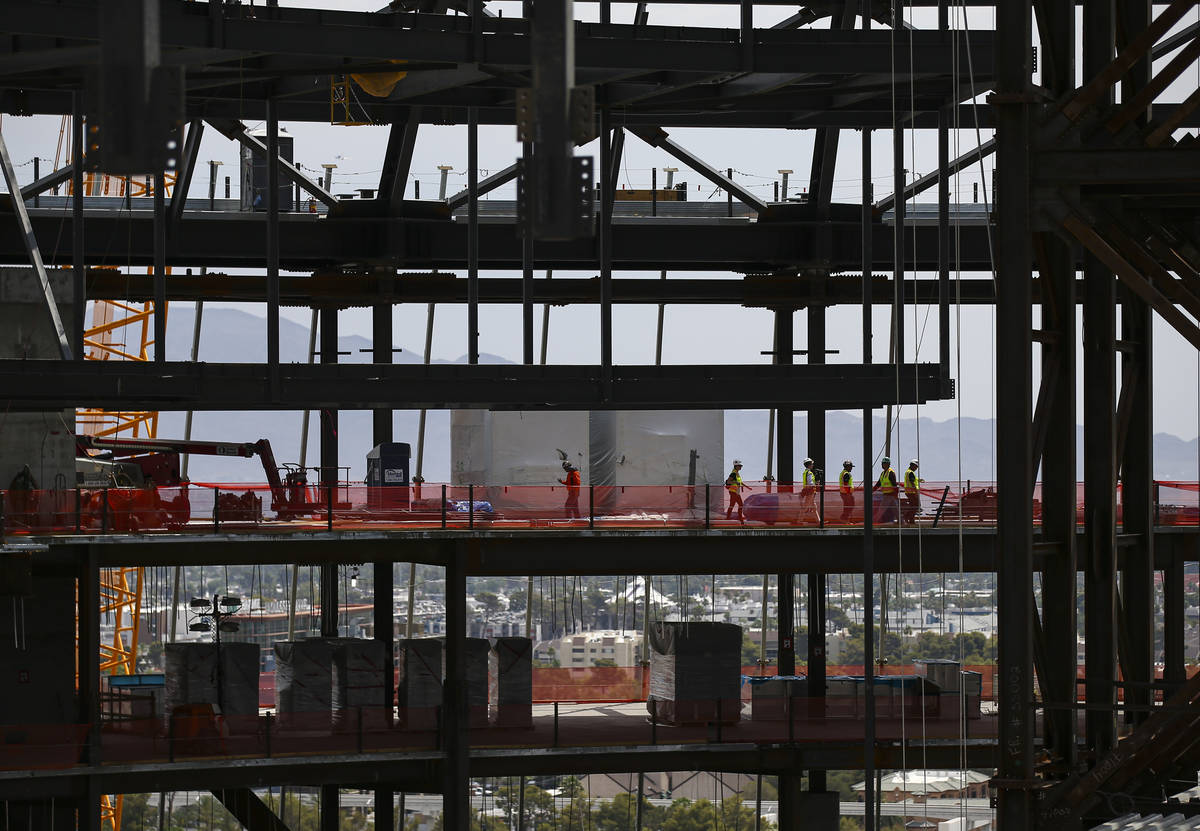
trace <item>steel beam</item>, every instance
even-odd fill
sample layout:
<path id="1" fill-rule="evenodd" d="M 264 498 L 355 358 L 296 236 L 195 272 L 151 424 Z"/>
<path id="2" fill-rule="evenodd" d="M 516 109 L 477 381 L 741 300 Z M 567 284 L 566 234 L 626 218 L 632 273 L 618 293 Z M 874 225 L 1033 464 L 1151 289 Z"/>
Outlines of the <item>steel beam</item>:
<path id="1" fill-rule="evenodd" d="M 951 175 L 978 162 L 982 158 L 994 153 L 996 148 L 996 139 L 989 139 L 978 146 L 947 162 L 946 168 Z M 936 185 L 943 179 L 938 170 L 920 177 L 904 187 L 902 191 L 903 199 L 906 201 Z M 896 199 L 894 192 L 879 200 L 875 205 L 876 209 L 882 212 L 893 209 Z"/>
<path id="2" fill-rule="evenodd" d="M 617 217 L 613 227 L 614 269 L 630 270 L 770 273 L 795 269 L 856 270 L 860 266 L 862 229 L 855 209 L 851 217 L 844 206 L 835 205 L 831 220 L 832 260 L 821 259 L 815 243 L 824 223 L 802 215 L 782 215 L 769 221 L 743 223 L 722 218 L 633 220 Z M 400 269 L 465 269 L 467 264 L 467 223 L 461 220 L 298 215 L 289 213 L 281 218 L 281 267 L 295 272 L 352 263 L 387 262 Z M 263 268 L 264 217 L 260 214 L 219 213 L 193 219 L 186 212 L 172 239 L 168 266 L 222 268 Z M 87 210 L 87 262 L 99 265 L 113 261 L 110 239 L 124 240 L 120 265 L 152 266 L 152 216 L 149 211 Z M 523 245 L 515 231 L 515 217 L 498 217 L 480 225 L 480 269 L 520 269 Z M 596 254 L 594 240 L 551 243 L 538 252 L 539 266 L 567 270 L 595 268 Z M 957 225 L 963 271 L 990 271 L 986 224 Z M 908 228 L 910 267 L 920 272 L 937 269 L 937 223 Z M 31 212 L 31 223 L 39 239 L 74 234 L 75 223 L 60 211 L 45 208 Z M 894 229 L 877 220 L 866 225 L 873 235 L 874 268 L 891 270 Z M 11 262 L 25 258 L 24 244 L 16 226 L 0 222 L 0 259 Z M 66 247 L 42 251 L 47 265 L 69 264 L 71 253 Z M 388 240 L 403 240 L 401 251 Z"/>
<path id="3" fill-rule="evenodd" d="M 154 229 L 154 305 L 153 321 L 154 343 L 153 357 L 156 364 L 165 363 L 167 355 L 166 326 L 167 312 L 166 289 L 167 229 L 169 219 L 166 211 L 165 196 L 165 174 L 161 170 L 154 175 L 153 183 Z"/>
<path id="4" fill-rule="evenodd" d="M 208 118 L 208 122 L 216 129 L 228 138 L 248 147 L 254 152 L 271 159 L 271 155 L 263 142 L 256 137 L 251 136 L 243 123 L 237 119 Z M 291 163 L 276 154 L 278 170 L 290 181 L 329 207 L 334 207 L 339 203 L 336 198 L 319 185 L 308 178 Z M 268 97 L 268 107 L 273 99 Z"/>
<path id="5" fill-rule="evenodd" d="M 847 276 L 820 277 L 805 275 L 778 279 L 710 278 L 622 278 L 613 282 L 613 303 L 625 305 L 741 305 L 753 307 L 784 304 L 800 308 L 821 301 L 828 307 L 861 302 L 861 280 Z M 283 306 L 340 305 L 344 308 L 379 305 L 381 295 L 396 303 L 464 304 L 467 300 L 467 281 L 449 272 L 382 275 L 377 272 L 351 274 L 332 269 L 301 277 L 281 276 L 281 302 Z M 527 278 L 490 277 L 479 285 L 481 304 L 525 304 L 527 290 L 532 303 L 596 305 L 599 301 L 599 278 L 556 280 L 532 277 Z M 167 278 L 168 301 L 265 302 L 267 281 L 261 276 L 208 272 L 202 275 L 174 273 Z M 150 277 L 98 268 L 87 271 L 86 284 L 93 299 L 139 302 L 153 299 L 153 283 Z M 989 278 L 950 279 L 949 292 L 961 305 L 992 305 L 995 301 L 994 282 Z M 906 304 L 939 304 L 942 285 L 932 279 L 905 280 L 904 295 Z M 890 277 L 875 275 L 872 279 L 875 293 L 890 296 L 894 290 Z M 1040 278 L 1033 286 L 1034 302 L 1045 302 Z"/>
<path id="6" fill-rule="evenodd" d="M 420 122 L 420 107 L 412 107 L 407 110 L 407 117 L 392 123 L 384 158 L 384 165 L 379 184 L 378 197 L 387 207 L 387 212 L 394 215 L 401 207 L 405 192 Z"/>
<path id="7" fill-rule="evenodd" d="M 517 178 L 519 171 L 518 165 L 514 164 L 479 181 L 476 187 L 477 194 L 481 196 Z M 457 210 L 467 205 L 470 197 L 470 187 L 448 198 L 446 202 L 451 211 Z"/>
<path id="8" fill-rule="evenodd" d="M 1004 556 L 999 560 L 998 583 L 999 615 L 998 639 L 1001 686 L 999 694 L 1001 752 L 998 769 L 998 823 L 1007 828 L 1033 828 L 1034 752 L 1032 590 L 1033 553 L 1032 538 L 1032 365 L 1030 184 L 1031 116 L 1028 100 L 1031 71 L 1031 8 L 1028 0 L 1015 1 L 997 6 L 997 168 L 1000 172 L 996 197 L 997 353 L 1005 358 L 996 365 L 998 534 Z"/>
<path id="9" fill-rule="evenodd" d="M 172 191 L 169 209 L 169 229 L 173 227 L 183 216 L 184 207 L 198 160 L 198 155 L 204 131 L 204 120 L 196 118 L 191 121 L 187 133 L 174 187 Z"/>
<path id="10" fill-rule="evenodd" d="M 703 177 L 722 190 L 728 192 L 754 210 L 761 214 L 767 209 L 768 205 L 747 189 L 740 186 L 711 166 L 673 141 L 662 128 L 648 128 L 636 127 L 628 130 L 652 146 L 662 150 Z"/>
<path id="11" fill-rule="evenodd" d="M 0 133 L 0 165 L 10 196 L 10 202 L 15 212 L 26 254 L 39 281 L 50 324 L 57 340 L 60 353 L 64 360 L 71 360 L 72 349 L 59 314 L 59 310 L 41 255 L 27 209 L 21 196 L 21 191 L 6 143 Z"/>
<path id="12" fill-rule="evenodd" d="M 620 409 L 807 408 L 845 409 L 894 403 L 897 376 L 902 403 L 922 403 L 951 395 L 950 384 L 936 364 L 808 365 L 614 366 L 612 398 L 606 401 L 600 393 L 601 371 L 598 366 L 442 365 L 282 365 L 280 398 L 268 401 L 264 394 L 268 373 L 266 365 L 170 362 L 152 367 L 131 362 L 101 366 L 41 360 L 34 369 L 27 361 L 0 360 L 0 384 L 9 391 L 6 404 L 13 410 L 84 406 L 118 409 L 134 401 L 164 410 L 315 409 L 333 407 L 345 409 L 431 409 L 472 408 L 569 409 L 614 408 Z"/>
<path id="13" fill-rule="evenodd" d="M 72 164 L 68 164 L 21 188 L 21 196 L 23 200 L 28 200 L 67 182 L 74 174 L 74 168 Z"/>
<path id="14" fill-rule="evenodd" d="M 250 788 L 232 788 L 230 789 L 213 789 L 212 794 L 235 818 L 244 828 L 256 831 L 289 831 L 288 827 Z"/>

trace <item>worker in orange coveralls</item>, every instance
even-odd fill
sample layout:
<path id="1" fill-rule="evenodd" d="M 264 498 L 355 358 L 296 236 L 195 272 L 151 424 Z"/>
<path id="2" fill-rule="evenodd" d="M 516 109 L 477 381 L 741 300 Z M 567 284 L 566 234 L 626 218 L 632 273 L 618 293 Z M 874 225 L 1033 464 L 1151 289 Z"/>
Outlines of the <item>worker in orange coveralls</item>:
<path id="1" fill-rule="evenodd" d="M 567 495 L 564 508 L 565 518 L 580 518 L 579 505 L 579 495 L 581 483 L 580 473 L 571 462 L 565 460 L 562 464 L 563 469 L 566 473 L 566 479 L 558 479 L 559 483 L 566 485 Z"/>

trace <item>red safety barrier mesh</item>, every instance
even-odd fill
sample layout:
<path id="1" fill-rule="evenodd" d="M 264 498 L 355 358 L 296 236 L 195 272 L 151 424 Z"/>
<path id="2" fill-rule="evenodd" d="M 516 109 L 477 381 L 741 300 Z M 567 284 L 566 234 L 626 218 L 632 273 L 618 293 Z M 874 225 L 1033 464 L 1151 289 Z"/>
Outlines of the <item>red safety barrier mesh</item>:
<path id="1" fill-rule="evenodd" d="M 381 530 L 494 528 L 713 528 L 736 527 L 787 528 L 862 527 L 864 494 L 861 485 L 846 495 L 834 484 L 807 491 L 784 483 L 742 494 L 741 514 L 723 486 L 583 486 L 574 493 L 563 486 L 455 486 L 435 484 L 377 487 L 354 484 L 273 489 L 261 483 L 195 483 L 178 487 L 53 490 L 11 490 L 2 492 L 4 534 L 237 532 L 368 528 Z M 960 489 L 956 483 L 924 482 L 918 493 L 874 494 L 873 519 L 876 526 L 933 527 L 963 523 L 970 526 L 990 526 L 996 518 L 996 489 L 993 482 L 967 481 Z M 1193 482 L 1160 481 L 1154 484 L 1157 525 L 1200 525 L 1200 486 Z M 1033 493 L 1034 522 L 1041 522 L 1041 485 Z M 1083 485 L 1077 487 L 1077 521 L 1083 522 Z"/>

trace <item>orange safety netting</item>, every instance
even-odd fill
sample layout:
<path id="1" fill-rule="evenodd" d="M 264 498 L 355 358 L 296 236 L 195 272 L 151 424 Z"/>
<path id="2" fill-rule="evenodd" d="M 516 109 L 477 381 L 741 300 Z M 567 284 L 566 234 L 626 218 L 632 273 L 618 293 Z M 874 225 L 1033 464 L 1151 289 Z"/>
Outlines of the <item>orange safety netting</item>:
<path id="1" fill-rule="evenodd" d="M 475 528 L 582 528 L 617 529 L 758 527 L 763 528 L 862 527 L 864 494 L 861 486 L 844 495 L 835 484 L 806 490 L 786 484 L 744 494 L 740 512 L 723 485 L 585 486 L 573 491 L 563 486 L 471 486 L 434 484 L 375 487 L 356 484 L 285 486 L 274 489 L 263 483 L 203 483 L 166 487 L 3 491 L 2 498 L 4 534 L 199 532 L 270 530 L 303 530 L 315 527 L 392 529 Z M 961 522 L 976 527 L 995 523 L 997 492 L 993 481 L 958 484 L 925 482 L 916 494 L 873 494 L 873 521 L 876 527 L 942 527 Z M 1193 482 L 1155 481 L 1154 516 L 1157 525 L 1200 525 L 1200 485 Z M 1041 485 L 1032 493 L 1034 523 L 1041 522 Z M 1083 485 L 1077 487 L 1077 522 L 1083 522 Z M 1120 491 L 1118 487 L 1117 521 L 1121 519 Z"/>

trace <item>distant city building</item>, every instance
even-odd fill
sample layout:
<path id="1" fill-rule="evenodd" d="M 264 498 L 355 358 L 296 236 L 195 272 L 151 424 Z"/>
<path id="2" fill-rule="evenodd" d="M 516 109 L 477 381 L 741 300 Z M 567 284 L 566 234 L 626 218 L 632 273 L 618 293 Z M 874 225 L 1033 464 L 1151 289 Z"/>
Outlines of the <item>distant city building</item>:
<path id="1" fill-rule="evenodd" d="M 888 802 L 914 801 L 921 802 L 931 798 L 945 799 L 986 798 L 989 792 L 990 774 L 969 770 L 943 770 L 916 769 L 894 772 L 881 778 L 879 792 L 882 800 Z M 863 801 L 866 782 L 860 782 L 852 786 L 859 801 Z"/>
<path id="2" fill-rule="evenodd" d="M 556 658 L 562 667 L 583 667 L 595 665 L 598 660 L 610 660 L 617 666 L 636 666 L 639 660 L 642 633 L 628 630 L 623 632 L 608 630 L 581 633 L 539 643 L 535 650 L 535 660 L 550 661 Z"/>

